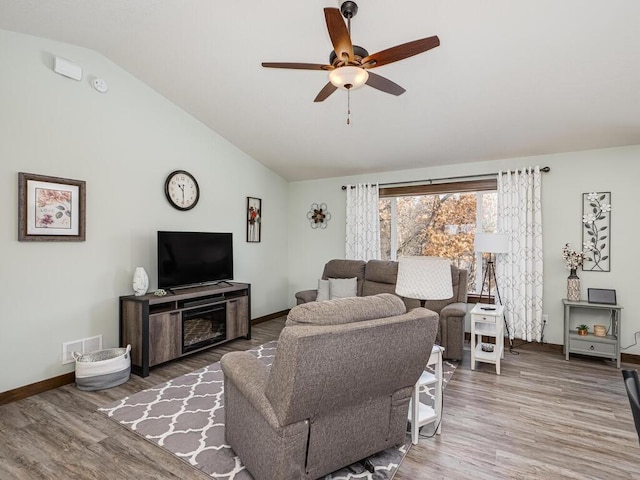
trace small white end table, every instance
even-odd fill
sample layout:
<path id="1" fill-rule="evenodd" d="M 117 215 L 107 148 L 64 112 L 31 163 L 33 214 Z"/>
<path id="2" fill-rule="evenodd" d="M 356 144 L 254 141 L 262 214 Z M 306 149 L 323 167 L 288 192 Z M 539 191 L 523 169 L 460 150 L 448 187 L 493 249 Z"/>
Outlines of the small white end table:
<path id="1" fill-rule="evenodd" d="M 434 345 L 429 359 L 426 365 L 434 365 L 435 375 L 425 370 L 422 374 L 414 387 L 410 404 L 408 418 L 411 423 L 411 432 L 412 442 L 414 445 L 418 444 L 420 427 L 435 422 L 436 428 L 436 434 L 441 434 L 442 396 L 443 370 L 442 359 L 442 354 L 444 347 L 438 345 Z M 435 385 L 434 400 L 434 407 L 427 406 L 419 401 L 419 397 L 420 387 L 426 386 Z"/>
<path id="2" fill-rule="evenodd" d="M 503 321 L 504 309 L 503 305 L 494 305 L 477 303 L 470 312 L 471 326 L 471 370 L 475 370 L 476 362 L 482 362 L 495 364 L 496 370 L 496 374 L 500 375 L 500 362 L 504 355 L 504 325 Z M 482 350 L 482 336 L 495 337 L 495 342 L 493 351 L 489 352 Z"/>

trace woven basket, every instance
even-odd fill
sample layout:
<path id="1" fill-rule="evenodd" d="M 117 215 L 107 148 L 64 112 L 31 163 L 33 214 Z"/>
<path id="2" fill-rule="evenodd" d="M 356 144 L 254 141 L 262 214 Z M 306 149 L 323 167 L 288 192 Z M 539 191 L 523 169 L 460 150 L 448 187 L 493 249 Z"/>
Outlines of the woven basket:
<path id="1" fill-rule="evenodd" d="M 91 353 L 82 355 L 73 351 L 73 356 L 76 361 L 75 376 L 77 389 L 88 391 L 100 390 L 113 387 L 126 382 L 130 377 L 131 362 L 130 355 L 131 346 L 129 345 L 125 348 L 116 348 L 101 350 Z"/>

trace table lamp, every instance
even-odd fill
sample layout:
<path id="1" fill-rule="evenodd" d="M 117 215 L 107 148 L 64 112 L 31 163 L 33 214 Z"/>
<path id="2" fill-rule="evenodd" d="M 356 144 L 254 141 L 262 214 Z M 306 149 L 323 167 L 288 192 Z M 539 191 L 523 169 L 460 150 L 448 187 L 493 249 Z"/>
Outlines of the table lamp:
<path id="1" fill-rule="evenodd" d="M 508 236 L 505 234 L 491 233 L 476 233 L 474 243 L 475 251 L 481 253 L 489 253 L 489 258 L 487 262 L 487 266 L 483 278 L 481 289 L 480 301 L 481 303 L 484 291 L 484 285 L 488 282 L 488 296 L 491 297 L 491 280 L 492 276 L 496 287 L 496 291 L 501 305 L 502 303 L 497 282 L 494 264 L 494 254 L 508 252 Z"/>
<path id="2" fill-rule="evenodd" d="M 440 257 L 424 256 L 409 256 L 407 257 L 400 257 L 398 261 L 398 271 L 396 287 L 396 294 L 403 297 L 416 299 L 420 300 L 421 307 L 424 307 L 426 300 L 439 300 L 448 299 L 453 296 L 451 269 L 449 260 Z"/>

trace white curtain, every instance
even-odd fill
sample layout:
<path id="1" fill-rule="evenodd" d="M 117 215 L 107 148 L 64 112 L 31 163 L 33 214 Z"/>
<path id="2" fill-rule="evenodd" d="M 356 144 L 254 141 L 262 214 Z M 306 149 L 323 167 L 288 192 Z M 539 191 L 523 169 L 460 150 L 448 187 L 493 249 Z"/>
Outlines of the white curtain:
<path id="1" fill-rule="evenodd" d="M 362 260 L 367 261 L 371 259 L 380 259 L 380 244 L 379 199 L 379 184 L 359 184 L 354 186 L 348 185 L 346 189 L 347 194 L 346 203 L 346 259 Z"/>
<path id="2" fill-rule="evenodd" d="M 529 341 L 540 341 L 542 333 L 543 256 L 542 245 L 541 186 L 541 170 L 537 167 L 498 173 L 498 232 L 508 234 L 509 244 L 508 253 L 498 255 L 497 270 L 497 278 L 506 315 L 510 339 L 517 338 Z"/>

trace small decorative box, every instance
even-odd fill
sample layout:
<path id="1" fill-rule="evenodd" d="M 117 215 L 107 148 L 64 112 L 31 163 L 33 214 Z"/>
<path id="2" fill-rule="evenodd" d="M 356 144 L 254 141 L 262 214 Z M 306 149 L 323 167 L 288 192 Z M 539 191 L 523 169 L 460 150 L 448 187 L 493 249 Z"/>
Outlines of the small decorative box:
<path id="1" fill-rule="evenodd" d="M 606 328 L 604 325 L 594 325 L 594 335 L 597 336 L 602 337 L 606 336 L 607 333 Z"/>

